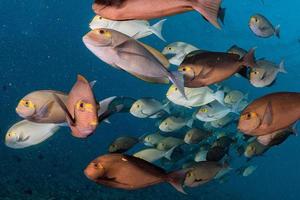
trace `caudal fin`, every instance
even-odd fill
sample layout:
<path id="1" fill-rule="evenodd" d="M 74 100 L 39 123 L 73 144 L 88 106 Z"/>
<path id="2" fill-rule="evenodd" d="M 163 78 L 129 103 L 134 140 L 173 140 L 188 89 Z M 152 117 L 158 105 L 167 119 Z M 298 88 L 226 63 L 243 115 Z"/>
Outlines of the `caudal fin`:
<path id="1" fill-rule="evenodd" d="M 164 20 L 161 20 L 152 26 L 150 28 L 151 32 L 157 36 L 158 37 L 165 42 L 166 42 L 166 41 L 162 35 L 162 30 L 164 23 L 166 20 L 167 19 L 162 19 Z"/>
<path id="2" fill-rule="evenodd" d="M 169 78 L 172 83 L 177 87 L 179 91 L 183 96 L 186 100 L 187 99 L 186 94 L 185 96 L 184 85 L 184 79 L 183 74 L 182 74 L 179 72 L 170 72 Z"/>
<path id="3" fill-rule="evenodd" d="M 226 12 L 226 8 L 224 8 L 220 7 L 218 14 L 218 20 L 219 18 L 223 25 L 224 25 L 225 16 Z"/>
<path id="4" fill-rule="evenodd" d="M 223 105 L 224 105 L 224 95 L 225 95 L 223 91 L 218 90 L 217 92 L 213 94 L 213 98 L 217 101 Z"/>
<path id="5" fill-rule="evenodd" d="M 171 173 L 167 175 L 167 182 L 171 184 L 176 190 L 184 194 L 188 194 L 184 191 L 183 186 L 183 184 L 186 176 L 186 172 L 187 173 L 189 169 L 185 169 L 177 171 Z"/>
<path id="6" fill-rule="evenodd" d="M 285 71 L 284 60 L 282 60 L 279 65 L 279 72 L 283 73 L 287 73 L 286 69 Z"/>
<path id="7" fill-rule="evenodd" d="M 212 24 L 216 27 L 216 28 L 221 29 L 221 28 L 218 22 L 218 16 L 220 8 L 220 5 L 222 0 L 193 0 L 194 2 L 192 5 L 193 9 L 197 11 L 204 17 Z"/>
<path id="8" fill-rule="evenodd" d="M 280 25 L 277 25 L 275 28 L 275 36 L 279 38 L 280 38 Z"/>
<path id="9" fill-rule="evenodd" d="M 255 55 L 254 57 L 255 52 L 255 48 L 251 48 L 253 49 L 250 49 L 248 53 L 241 59 L 242 63 L 242 65 L 251 67 L 255 67 L 256 66 Z"/>

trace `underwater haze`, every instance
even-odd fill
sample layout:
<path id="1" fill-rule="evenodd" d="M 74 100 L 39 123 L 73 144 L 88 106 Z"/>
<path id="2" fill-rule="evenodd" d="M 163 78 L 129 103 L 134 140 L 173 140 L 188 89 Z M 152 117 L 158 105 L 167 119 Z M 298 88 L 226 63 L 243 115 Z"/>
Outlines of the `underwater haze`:
<path id="1" fill-rule="evenodd" d="M 138 190 L 130 191 L 115 189 L 96 184 L 85 177 L 83 171 L 90 162 L 97 157 L 107 153 L 107 148 L 115 138 L 123 135 L 140 136 L 158 131 L 157 121 L 152 119 L 139 119 L 127 113 L 118 114 L 111 117 L 109 123 L 101 123 L 96 132 L 87 139 L 78 139 L 71 136 L 69 128 L 62 128 L 44 143 L 24 149 L 10 149 L 5 144 L 5 135 L 11 126 L 22 119 L 17 115 L 15 109 L 21 98 L 32 91 L 49 89 L 69 92 L 79 73 L 91 81 L 98 80 L 93 90 L 98 101 L 113 96 L 126 96 L 135 98 L 152 97 L 164 102 L 169 85 L 150 84 L 105 64 L 87 49 L 82 41 L 82 37 L 89 31 L 89 24 L 95 15 L 92 9 L 92 1 L 26 0 L 0 0 L 0 89 L 1 93 L 0 132 L 2 139 L 0 145 L 0 200 L 76 200 L 83 199 L 124 200 L 136 199 L 151 200 L 155 199 L 210 200 L 267 200 L 300 200 L 299 184 L 300 174 L 300 136 L 291 136 L 281 145 L 273 148 L 263 155 L 252 160 L 250 164 L 259 166 L 251 176 L 245 177 L 232 173 L 229 179 L 223 183 L 213 181 L 197 188 L 185 188 L 187 195 L 179 193 L 169 184 L 165 183 Z M 256 46 L 256 58 L 264 58 L 279 63 L 284 58 L 287 74 L 280 73 L 272 87 L 255 88 L 245 78 L 233 77 L 224 82 L 230 87 L 248 93 L 250 101 L 269 93 L 281 91 L 300 92 L 300 16 L 299 12 L 300 1 L 296 0 L 263 0 L 224 0 L 222 6 L 226 11 L 225 22 L 220 31 L 207 22 L 195 11 L 168 17 L 163 29 L 164 42 L 154 35 L 144 38 L 141 41 L 161 51 L 167 44 L 178 41 L 183 41 L 203 49 L 222 52 L 226 51 L 233 45 L 238 45 L 248 50 Z M 265 39 L 253 35 L 248 25 L 250 16 L 259 12 L 267 17 L 274 25 L 280 24 L 280 38 L 274 37 Z M 151 25 L 161 19 L 150 20 Z"/>

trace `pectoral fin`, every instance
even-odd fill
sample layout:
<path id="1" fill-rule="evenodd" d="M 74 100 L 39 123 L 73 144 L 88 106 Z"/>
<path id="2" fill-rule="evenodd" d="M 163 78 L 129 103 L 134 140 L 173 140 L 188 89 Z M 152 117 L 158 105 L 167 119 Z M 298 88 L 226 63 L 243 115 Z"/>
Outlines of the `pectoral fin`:
<path id="1" fill-rule="evenodd" d="M 263 127 L 261 128 L 266 128 L 271 125 L 271 124 L 273 120 L 273 118 L 272 105 L 270 101 L 267 105 L 262 121 L 261 126 Z"/>
<path id="2" fill-rule="evenodd" d="M 38 118 L 39 119 L 48 117 L 49 112 L 52 107 L 53 107 L 54 103 L 54 101 L 51 101 L 47 103 L 38 110 L 35 116 L 35 118 Z"/>
<path id="3" fill-rule="evenodd" d="M 67 107 L 61 99 L 55 94 L 53 94 L 54 97 L 57 102 L 66 114 L 66 116 L 70 121 L 72 126 L 74 126 L 76 122 L 75 121 L 75 120 L 70 113 Z"/>

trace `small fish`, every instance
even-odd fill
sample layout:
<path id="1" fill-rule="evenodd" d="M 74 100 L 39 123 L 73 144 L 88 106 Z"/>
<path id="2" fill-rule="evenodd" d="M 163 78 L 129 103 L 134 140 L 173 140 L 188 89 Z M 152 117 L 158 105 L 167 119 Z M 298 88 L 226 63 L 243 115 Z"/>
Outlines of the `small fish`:
<path id="1" fill-rule="evenodd" d="M 57 124 L 44 124 L 31 122 L 27 120 L 23 120 L 15 124 L 10 128 L 6 134 L 5 138 L 5 142 L 6 146 L 7 146 L 14 149 L 21 149 L 40 144 L 49 138 L 59 130 L 60 126 Z"/>
<path id="2" fill-rule="evenodd" d="M 232 90 L 228 93 L 227 93 L 224 99 L 224 103 L 226 104 L 233 105 L 242 100 L 242 99 L 246 99 L 248 98 L 248 94 L 244 94 L 244 93 L 238 90 Z"/>
<path id="3" fill-rule="evenodd" d="M 155 148 L 152 148 L 144 149 L 140 151 L 133 154 L 133 156 L 144 160 L 148 162 L 152 163 L 163 158 L 167 158 L 167 159 L 171 160 L 171 157 L 173 152 L 176 147 L 174 147 L 167 151 L 162 151 Z"/>
<path id="4" fill-rule="evenodd" d="M 225 53 L 221 52 L 208 52 L 192 53 L 186 56 L 184 60 L 179 67 L 178 70 L 180 72 L 184 75 L 184 86 L 186 87 L 195 88 L 212 85 L 220 82 L 226 80 L 246 66 L 252 67 L 256 67 L 256 62 L 254 56 L 255 49 L 251 49 L 243 58 L 236 54 Z"/>
<path id="5" fill-rule="evenodd" d="M 232 54 L 236 54 L 240 56 L 240 59 L 244 57 L 247 53 L 247 52 L 246 50 L 242 48 L 237 46 L 238 45 L 234 45 L 230 47 L 227 51 L 227 52 Z"/>
<path id="6" fill-rule="evenodd" d="M 187 108 L 190 108 L 202 106 L 212 102 L 215 100 L 223 104 L 224 96 L 224 92 L 222 91 L 218 91 L 214 93 L 213 90 L 208 87 L 192 88 L 185 87 L 184 89 L 185 97 L 183 96 L 175 85 L 172 85 L 169 89 L 166 95 L 167 98 L 172 102 L 177 105 L 179 105 L 183 106 Z"/>
<path id="7" fill-rule="evenodd" d="M 162 103 L 157 100 L 153 98 L 142 98 L 144 99 L 140 99 L 133 103 L 132 108 L 131 106 L 130 113 L 134 116 L 140 118 L 158 118 L 162 117 L 164 113 L 170 113 L 169 106 L 169 102 L 163 105 Z"/>
<path id="8" fill-rule="evenodd" d="M 102 28 L 109 28 L 123 33 L 127 35 L 136 39 L 138 39 L 146 37 L 152 34 L 154 34 L 162 40 L 165 41 L 163 37 L 161 31 L 162 33 L 163 26 L 166 20 L 166 19 L 161 20 L 152 26 L 151 27 L 149 22 L 145 20 L 135 20 L 119 21 L 109 20 L 97 15 L 93 19 L 90 23 L 89 25 L 92 30 Z"/>
<path id="9" fill-rule="evenodd" d="M 183 75 L 177 72 L 170 72 L 168 68 L 169 66 L 169 62 L 163 60 L 167 59 L 159 52 L 150 47 L 139 42 L 137 40 L 117 31 L 110 29 L 106 29 L 105 28 L 92 30 L 83 37 L 83 41 L 86 47 L 94 54 L 100 59 L 110 65 L 118 69 L 121 69 L 145 81 L 155 83 L 169 83 L 169 81 L 176 85 L 184 96 L 184 89 L 183 91 L 184 84 L 183 79 Z"/>
<path id="10" fill-rule="evenodd" d="M 264 87 L 271 86 L 274 82 L 275 81 L 278 74 L 279 73 L 287 73 L 287 72 L 284 67 L 284 61 L 282 60 L 278 67 L 275 63 L 265 60 L 260 60 L 258 61 L 257 62 L 257 67 L 252 68 L 250 72 L 250 82 L 253 86 L 261 88 L 262 87 Z"/>
<path id="11" fill-rule="evenodd" d="M 146 146 L 153 147 L 157 146 L 157 145 L 161 140 L 165 139 L 165 137 L 158 133 L 153 133 L 155 134 L 150 134 L 144 137 L 144 145 Z"/>
<path id="12" fill-rule="evenodd" d="M 196 114 L 196 118 L 201 121 L 206 122 L 210 122 L 222 119 L 224 117 L 230 113 L 238 113 L 238 111 L 237 110 L 240 103 L 241 102 L 237 102 L 233 107 L 234 108 L 225 107 L 227 106 L 223 105 L 216 101 L 215 101 L 211 103 L 200 107 L 200 108 Z"/>
<path id="13" fill-rule="evenodd" d="M 107 0 L 95 0 L 95 3 L 93 5 L 93 9 L 96 14 L 109 19 L 121 21 L 124 20 L 145 20 L 159 18 L 193 10 L 195 10 L 198 12 L 213 25 L 218 28 L 220 28 L 218 21 L 218 16 L 220 8 L 221 0 L 193 0 L 189 1 L 175 0 L 163 0 L 165 1 L 157 0 L 153 0 L 150 2 L 147 0 L 130 1 L 126 2 L 125 1 Z"/>
<path id="14" fill-rule="evenodd" d="M 242 113 L 239 120 L 238 129 L 242 132 L 248 135 L 254 136 L 258 136 L 267 135 L 290 127 L 297 122 L 300 118 L 300 93 L 292 92 L 279 92 L 277 93 L 272 93 L 259 98 L 250 103 Z"/>
<path id="15" fill-rule="evenodd" d="M 167 173 L 162 169 L 146 161 L 136 157 L 119 154 L 110 154 L 101 156 L 94 160 L 88 165 L 84 171 L 84 173 L 88 179 L 97 183 L 103 185 L 110 187 L 128 190 L 134 190 L 151 186 L 159 183 L 166 182 L 170 183 L 174 187 L 180 192 L 185 193 L 182 187 L 182 183 L 186 174 L 186 170 L 177 171 L 169 173 Z"/>
<path id="16" fill-rule="evenodd" d="M 226 115 L 226 116 L 220 119 L 210 122 L 210 125 L 214 128 L 222 128 L 228 125 L 234 120 L 233 116 L 232 116 L 229 114 Z"/>
<path id="17" fill-rule="evenodd" d="M 164 151 L 166 151 L 183 144 L 184 143 L 182 139 L 177 138 L 173 137 L 167 137 L 163 139 L 158 143 L 158 144 L 156 148 L 159 150 Z"/>
<path id="18" fill-rule="evenodd" d="M 250 166 L 246 166 L 242 167 L 237 170 L 238 174 L 243 176 L 246 177 L 250 176 L 257 168 L 257 166 L 251 165 Z"/>
<path id="19" fill-rule="evenodd" d="M 191 128 L 193 124 L 194 120 L 195 119 L 180 118 L 182 117 L 169 116 L 171 117 L 169 117 L 165 119 L 160 123 L 159 128 L 162 132 L 173 132 L 178 130 L 186 126 L 190 127 Z"/>
<path id="20" fill-rule="evenodd" d="M 272 24 L 267 18 L 260 14 L 256 14 L 250 17 L 249 26 L 253 33 L 257 36 L 264 38 L 275 36 L 279 38 L 280 38 L 280 25 L 277 25 L 275 28 Z"/>
<path id="21" fill-rule="evenodd" d="M 245 149 L 244 156 L 249 159 L 254 157 L 263 155 L 266 151 L 268 151 L 270 147 L 265 145 L 260 144 L 257 140 L 255 140 L 253 141 L 247 145 Z"/>
<path id="22" fill-rule="evenodd" d="M 139 141 L 139 139 L 134 137 L 125 136 L 115 139 L 109 146 L 109 153 L 123 153 L 127 151 L 137 144 Z"/>
<path id="23" fill-rule="evenodd" d="M 77 81 L 71 90 L 69 94 L 68 99 L 66 105 L 57 95 L 53 94 L 56 100 L 64 111 L 65 111 L 68 124 L 72 131 L 72 136 L 80 138 L 85 138 L 91 135 L 95 130 L 98 125 L 98 107 L 91 87 L 88 81 L 82 76 L 78 74 Z"/>
<path id="24" fill-rule="evenodd" d="M 187 144 L 195 144 L 199 143 L 204 140 L 211 136 L 212 134 L 213 133 L 200 129 L 197 128 L 193 128 L 191 129 L 185 134 L 184 141 Z"/>
<path id="25" fill-rule="evenodd" d="M 30 121 L 38 123 L 56 123 L 58 124 L 66 122 L 66 116 L 63 110 L 56 101 L 56 100 L 53 96 L 53 94 L 57 95 L 65 104 L 67 100 L 68 95 L 62 92 L 50 90 L 42 90 L 38 91 L 35 91 L 28 94 L 20 100 L 16 109 L 17 114 L 21 117 Z"/>
<path id="26" fill-rule="evenodd" d="M 175 42 L 168 45 L 163 49 L 162 54 L 167 55 L 174 55 L 173 57 L 169 59 L 169 62 L 174 65 L 179 66 L 182 62 L 184 60 L 185 56 L 194 51 L 199 50 L 198 48 L 190 44 L 183 42 Z"/>
<path id="27" fill-rule="evenodd" d="M 191 168 L 188 172 L 187 170 L 186 177 L 184 183 L 185 186 L 192 187 L 197 187 L 213 180 L 218 173 L 223 169 L 227 168 L 227 166 L 224 166 L 218 163 L 219 162 L 202 161 L 191 167 Z"/>

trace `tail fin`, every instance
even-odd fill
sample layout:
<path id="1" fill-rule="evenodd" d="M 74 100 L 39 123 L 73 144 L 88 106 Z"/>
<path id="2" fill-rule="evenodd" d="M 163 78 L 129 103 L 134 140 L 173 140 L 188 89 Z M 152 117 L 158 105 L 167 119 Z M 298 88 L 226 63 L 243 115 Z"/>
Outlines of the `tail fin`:
<path id="1" fill-rule="evenodd" d="M 186 173 L 190 170 L 188 169 L 181 169 L 183 170 L 176 171 L 171 173 L 167 175 L 167 182 L 171 184 L 176 190 L 184 194 L 188 194 L 184 191 L 183 187 L 183 183 L 185 179 L 186 175 Z"/>
<path id="2" fill-rule="evenodd" d="M 255 52 L 255 48 L 251 48 L 253 49 L 250 49 L 248 53 L 241 59 L 243 65 L 251 67 L 255 67 L 256 66 L 255 55 L 254 57 Z"/>
<path id="3" fill-rule="evenodd" d="M 224 105 L 224 92 L 219 90 L 220 91 L 218 91 L 213 94 L 213 98 L 217 101 L 223 105 Z"/>
<path id="4" fill-rule="evenodd" d="M 169 101 L 163 105 L 163 110 L 167 112 L 168 114 L 172 113 L 170 111 L 170 101 Z"/>
<path id="5" fill-rule="evenodd" d="M 218 17 L 224 26 L 225 12 L 226 14 L 226 8 L 224 8 L 220 7 L 218 14 Z"/>
<path id="6" fill-rule="evenodd" d="M 286 73 L 287 73 L 286 69 L 285 71 L 284 60 L 282 60 L 279 65 L 279 72 Z"/>
<path id="7" fill-rule="evenodd" d="M 212 24 L 216 27 L 216 28 L 221 29 L 217 19 L 218 17 L 218 13 L 220 8 L 221 0 L 208 0 L 210 1 L 204 0 L 193 0 L 193 6 L 192 4 L 193 9 L 197 11 L 203 16 Z"/>
<path id="8" fill-rule="evenodd" d="M 157 36 L 158 37 L 165 42 L 166 42 L 166 41 L 162 35 L 162 30 L 164 23 L 166 20 L 167 19 L 162 19 L 164 20 L 161 20 L 152 26 L 150 28 L 151 32 Z"/>
<path id="9" fill-rule="evenodd" d="M 186 94 L 185 96 L 184 85 L 184 79 L 183 74 L 182 74 L 179 72 L 170 72 L 169 77 L 170 81 L 176 86 L 185 99 L 187 99 Z"/>
<path id="10" fill-rule="evenodd" d="M 173 147 L 169 150 L 165 152 L 164 157 L 168 159 L 169 160 L 171 160 L 171 157 L 174 151 L 178 146 L 175 146 Z"/>
<path id="11" fill-rule="evenodd" d="M 280 38 L 280 25 L 277 25 L 275 28 L 275 36 L 279 38 Z"/>
<path id="12" fill-rule="evenodd" d="M 189 120 L 188 121 L 186 125 L 187 127 L 192 128 L 194 123 L 194 118 L 193 118 Z"/>

